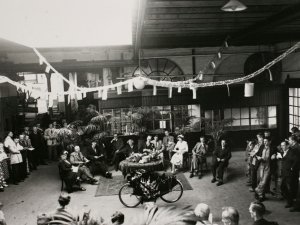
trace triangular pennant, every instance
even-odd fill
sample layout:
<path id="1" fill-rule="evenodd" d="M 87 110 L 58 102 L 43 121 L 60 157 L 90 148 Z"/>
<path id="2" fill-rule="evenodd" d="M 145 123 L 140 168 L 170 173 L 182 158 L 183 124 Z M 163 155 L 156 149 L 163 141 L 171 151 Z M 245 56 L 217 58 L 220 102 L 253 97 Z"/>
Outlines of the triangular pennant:
<path id="1" fill-rule="evenodd" d="M 155 84 L 153 87 L 153 95 L 156 96 L 157 94 L 157 86 Z"/>
<path id="2" fill-rule="evenodd" d="M 103 100 L 107 100 L 107 94 L 108 90 L 105 88 L 104 90 L 103 88 L 102 99 Z"/>
<path id="3" fill-rule="evenodd" d="M 118 95 L 122 94 L 122 86 L 117 86 L 117 93 Z"/>
<path id="4" fill-rule="evenodd" d="M 192 88 L 193 94 L 193 99 L 196 99 L 197 97 L 197 89 L 196 88 Z"/>
<path id="5" fill-rule="evenodd" d="M 98 98 L 102 98 L 102 89 L 99 89 L 98 92 Z"/>
<path id="6" fill-rule="evenodd" d="M 172 98 L 172 87 L 169 87 L 168 90 L 168 98 Z"/>

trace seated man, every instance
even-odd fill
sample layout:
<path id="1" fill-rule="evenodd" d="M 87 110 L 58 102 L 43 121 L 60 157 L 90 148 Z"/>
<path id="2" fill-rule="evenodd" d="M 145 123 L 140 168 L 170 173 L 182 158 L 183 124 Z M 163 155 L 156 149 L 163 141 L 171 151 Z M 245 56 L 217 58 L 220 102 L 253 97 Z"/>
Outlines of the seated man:
<path id="1" fill-rule="evenodd" d="M 224 169 L 228 166 L 229 160 L 231 157 L 231 152 L 226 142 L 226 140 L 222 139 L 221 142 L 221 146 L 216 149 L 213 153 L 212 164 L 212 168 L 213 178 L 211 182 L 213 183 L 217 181 L 218 179 L 217 186 L 219 186 L 223 184 L 223 179 Z M 218 169 L 218 175 L 216 178 L 217 171 Z"/>
<path id="2" fill-rule="evenodd" d="M 109 172 L 108 171 L 107 165 L 106 165 L 104 160 L 104 156 L 97 147 L 97 145 L 96 141 L 92 141 L 91 146 L 88 147 L 86 151 L 86 157 L 89 161 L 90 159 L 90 171 L 94 174 L 99 171 L 101 175 L 102 175 L 108 178 L 112 178 L 112 174 Z"/>
<path id="3" fill-rule="evenodd" d="M 200 142 L 197 142 L 193 149 L 192 150 L 192 155 L 191 168 L 191 172 L 190 177 L 191 179 L 194 175 L 194 172 L 198 173 L 199 180 L 202 176 L 202 173 L 203 165 L 206 161 L 206 155 L 208 150 L 208 146 L 205 143 L 205 139 L 202 135 L 200 138 Z"/>
<path id="4" fill-rule="evenodd" d="M 120 150 L 118 150 L 115 152 L 114 159 L 115 170 L 118 171 L 119 163 L 123 160 L 129 156 L 133 153 L 138 153 L 138 150 L 136 145 L 134 145 L 134 143 L 133 139 L 129 139 L 126 146 Z"/>
<path id="5" fill-rule="evenodd" d="M 114 136 L 112 140 L 111 141 L 111 148 L 109 154 L 112 160 L 111 161 L 111 165 L 114 165 L 115 164 L 114 159 L 115 161 L 115 153 L 119 151 L 124 147 L 124 143 L 122 139 L 116 134 L 114 134 Z"/>
<path id="6" fill-rule="evenodd" d="M 63 179 L 66 184 L 67 190 L 70 194 L 75 188 L 76 187 L 78 187 L 80 190 L 85 191 L 86 189 L 80 186 L 80 178 L 78 173 L 72 171 L 72 165 L 67 159 L 67 152 L 65 151 L 61 156 L 61 158 L 58 165 L 61 178 Z"/>
<path id="7" fill-rule="evenodd" d="M 70 154 L 70 163 L 74 166 L 78 167 L 78 171 L 81 176 L 79 177 L 82 178 L 83 180 L 87 180 L 92 184 L 97 184 L 97 180 L 95 179 L 94 178 L 90 171 L 90 169 L 86 166 L 90 161 L 85 157 L 83 155 L 80 151 L 80 147 L 79 146 L 75 146 L 74 148 L 74 152 Z"/>

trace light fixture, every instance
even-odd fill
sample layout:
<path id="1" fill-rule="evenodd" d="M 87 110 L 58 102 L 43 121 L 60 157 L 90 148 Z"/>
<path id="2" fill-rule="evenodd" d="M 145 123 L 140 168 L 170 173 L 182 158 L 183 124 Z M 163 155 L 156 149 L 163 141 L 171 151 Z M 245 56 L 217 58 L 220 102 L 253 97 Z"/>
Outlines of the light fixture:
<path id="1" fill-rule="evenodd" d="M 229 2 L 222 7 L 221 10 L 228 12 L 233 12 L 246 10 L 247 8 L 244 4 L 237 0 L 229 0 Z"/>

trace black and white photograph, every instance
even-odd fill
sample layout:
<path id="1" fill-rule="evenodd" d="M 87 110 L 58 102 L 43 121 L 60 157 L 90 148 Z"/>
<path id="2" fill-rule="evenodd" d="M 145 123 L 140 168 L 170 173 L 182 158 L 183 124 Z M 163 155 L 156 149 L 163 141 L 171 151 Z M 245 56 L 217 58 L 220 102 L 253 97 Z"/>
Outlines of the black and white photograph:
<path id="1" fill-rule="evenodd" d="M 300 0 L 0 0 L 0 225 L 300 225 Z"/>

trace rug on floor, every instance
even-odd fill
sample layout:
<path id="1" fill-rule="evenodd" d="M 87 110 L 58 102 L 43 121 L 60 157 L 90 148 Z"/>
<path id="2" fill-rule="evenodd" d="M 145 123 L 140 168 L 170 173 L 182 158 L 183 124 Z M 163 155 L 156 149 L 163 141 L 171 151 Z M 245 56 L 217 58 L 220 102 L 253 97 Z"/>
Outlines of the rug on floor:
<path id="1" fill-rule="evenodd" d="M 118 195 L 119 191 L 122 186 L 122 185 L 126 183 L 126 181 L 123 176 L 119 175 L 121 176 L 114 176 L 113 179 L 107 179 L 103 177 L 100 177 L 99 184 L 96 191 L 95 197 L 100 196 L 105 196 Z M 178 173 L 180 174 L 176 174 L 177 180 L 178 178 L 181 182 L 184 190 L 193 190 L 193 189 L 189 182 L 183 173 Z"/>

